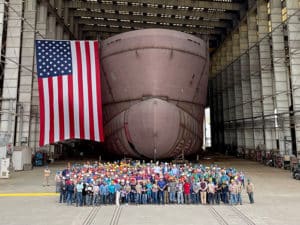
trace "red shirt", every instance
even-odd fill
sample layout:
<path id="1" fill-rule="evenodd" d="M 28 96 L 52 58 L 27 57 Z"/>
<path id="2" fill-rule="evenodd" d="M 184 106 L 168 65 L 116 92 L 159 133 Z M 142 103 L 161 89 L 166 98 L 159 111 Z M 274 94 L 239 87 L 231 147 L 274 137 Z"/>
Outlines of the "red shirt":
<path id="1" fill-rule="evenodd" d="M 185 182 L 183 186 L 184 190 L 184 194 L 190 194 L 190 187 L 191 187 L 190 183 L 186 182 Z"/>

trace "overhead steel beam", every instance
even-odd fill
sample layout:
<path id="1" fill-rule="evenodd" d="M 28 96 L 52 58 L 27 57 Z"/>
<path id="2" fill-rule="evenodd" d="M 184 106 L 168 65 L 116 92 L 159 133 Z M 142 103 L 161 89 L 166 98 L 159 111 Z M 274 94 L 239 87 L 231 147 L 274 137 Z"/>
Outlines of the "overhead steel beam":
<path id="1" fill-rule="evenodd" d="M 119 5 L 103 4 L 95 2 L 72 1 L 68 2 L 65 2 L 65 8 L 82 9 L 105 10 L 120 11 L 149 13 L 153 13 L 171 15 L 188 16 L 201 17 L 209 19 L 215 19 L 232 20 L 237 19 L 237 15 L 233 13 L 229 12 L 224 12 L 216 11 L 212 12 L 200 11 L 192 11 L 175 9 L 161 8 L 154 8 L 141 6 L 125 5 Z"/>
<path id="2" fill-rule="evenodd" d="M 152 16 L 132 15 L 128 14 L 126 15 L 120 14 L 106 13 L 91 11 L 74 11 L 73 15 L 75 16 L 86 17 L 105 18 L 110 19 L 118 19 L 122 20 L 139 21 L 151 22 L 168 23 L 177 24 L 194 25 L 198 26 L 215 27 L 220 27 L 225 28 L 230 27 L 230 24 L 222 21 L 209 21 L 185 19 L 185 20 L 177 18 L 173 18 L 159 17 Z"/>
<path id="3" fill-rule="evenodd" d="M 211 9 L 226 10 L 235 11 L 239 11 L 243 5 L 239 3 L 225 2 L 216 2 L 204 0 L 163 0 L 165 1 L 157 0 L 116 0 L 119 2 L 130 3 L 134 4 L 138 3 L 143 4 L 147 4 L 148 7 L 152 7 L 155 5 L 166 5 L 170 6 L 191 7 L 200 8 Z"/>
<path id="4" fill-rule="evenodd" d="M 99 36 L 107 38 L 117 34 L 120 33 L 125 32 L 130 30 L 125 30 L 120 32 L 119 28 L 115 29 L 113 27 L 112 31 L 111 28 L 103 27 L 101 27 L 101 31 L 89 30 L 91 31 L 85 31 L 84 34 L 87 38 L 89 36 L 93 36 L 97 37 L 99 34 Z M 213 40 L 218 40 L 218 36 L 210 34 L 211 35 L 207 35 L 208 39 L 212 41 Z M 202 38 L 204 37 L 200 34 L 198 35 L 193 35 Z"/>
<path id="5" fill-rule="evenodd" d="M 49 0 L 44 1 L 47 3 L 49 12 L 56 17 L 56 21 L 62 26 L 67 33 L 69 33 L 70 37 L 73 39 L 75 39 L 75 36 L 69 28 L 64 22 L 64 20 L 58 13 L 56 7 L 55 7 L 51 4 Z"/>
<path id="6" fill-rule="evenodd" d="M 124 25 L 120 28 L 116 23 L 106 22 L 108 21 L 103 21 L 103 25 L 107 26 L 105 27 L 103 26 L 85 25 L 80 26 L 80 30 L 83 31 L 108 32 L 117 33 L 121 33 L 133 30 L 138 30 L 146 28 L 162 28 L 162 29 L 166 28 L 183 32 L 193 33 L 196 34 L 207 35 L 216 34 L 216 31 L 211 31 L 213 32 L 208 31 L 204 31 L 198 28 L 199 29 L 195 28 L 194 29 L 190 28 L 182 27 L 166 26 L 154 24 L 138 24 L 138 23 L 133 26 L 130 23 L 129 26 Z"/>
<path id="7" fill-rule="evenodd" d="M 215 29 L 210 29 L 200 28 L 194 27 L 196 28 L 179 26 L 165 25 L 159 24 L 139 23 L 124 22 L 114 21 L 96 20 L 88 19 L 84 19 L 80 18 L 77 20 L 78 24 L 82 24 L 81 29 L 84 29 L 84 27 L 88 27 L 90 28 L 86 30 L 93 30 L 94 24 L 109 26 L 116 27 L 129 27 L 129 29 L 134 28 L 132 29 L 138 28 L 136 29 L 152 28 L 173 29 L 184 32 L 191 32 L 201 34 L 221 34 L 223 30 Z"/>

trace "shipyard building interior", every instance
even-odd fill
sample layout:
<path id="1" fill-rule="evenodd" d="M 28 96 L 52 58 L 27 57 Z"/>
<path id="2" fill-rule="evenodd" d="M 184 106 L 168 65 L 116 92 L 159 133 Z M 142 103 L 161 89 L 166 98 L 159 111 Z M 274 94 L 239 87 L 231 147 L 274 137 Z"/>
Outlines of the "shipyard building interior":
<path id="1" fill-rule="evenodd" d="M 299 105 L 298 64 L 299 38 L 297 34 L 299 30 L 298 18 L 299 0 L 249 1 L 230 0 L 226 1 L 154 1 L 96 1 L 92 0 L 82 1 L 45 0 L 37 1 L 33 0 L 25 1 L 11 0 L 13 1 L 2 1 L 1 6 L 0 31 L 2 43 L 1 78 L 1 139 L 2 145 L 10 144 L 14 146 L 26 145 L 36 149 L 39 145 L 39 108 L 37 82 L 34 59 L 34 39 L 103 40 L 114 35 L 128 31 L 150 28 L 162 28 L 185 32 L 201 38 L 209 43 L 210 59 L 209 83 L 207 103 L 211 113 L 212 144 L 214 151 L 241 152 L 245 154 L 258 154 L 274 150 L 281 155 L 296 156 L 300 148 L 300 130 L 298 122 Z M 56 148 L 64 148 L 58 144 Z"/>
<path id="2" fill-rule="evenodd" d="M 297 210 L 300 198 L 298 181 L 292 179 L 291 172 L 298 169 L 300 150 L 300 0 L 0 0 L 0 38 L 1 42 L 0 81 L 0 148 L 5 150 L 7 154 L 13 149 L 29 148 L 35 151 L 46 151 L 51 160 L 72 149 L 87 149 L 84 154 L 99 157 L 98 150 L 106 148 L 103 144 L 77 140 L 59 142 L 49 146 L 39 147 L 40 121 L 39 96 L 35 49 L 35 40 L 44 39 L 67 40 L 97 40 L 101 42 L 106 39 L 125 32 L 150 28 L 169 29 L 190 34 L 203 40 L 208 45 L 209 63 L 207 98 L 205 107 L 209 109 L 209 118 L 211 129 L 211 145 L 204 159 L 218 155 L 215 160 L 227 166 L 236 166 L 253 178 L 257 191 L 255 207 L 248 205 L 234 210 L 238 219 L 234 220 L 227 208 L 203 208 L 201 212 L 193 208 L 178 208 L 163 212 L 166 221 L 162 223 L 151 214 L 162 213 L 155 208 L 139 208 L 144 212 L 137 216 L 133 208 L 124 208 L 122 212 L 109 207 L 102 209 L 101 219 L 98 211 L 75 211 L 68 211 L 61 221 L 52 221 L 48 224 L 63 224 L 67 221 L 84 221 L 78 224 L 93 224 L 101 220 L 107 222 L 98 224 L 143 224 L 143 221 L 160 224 L 186 224 L 182 219 L 182 214 L 193 215 L 186 219 L 191 224 L 298 224 L 299 216 Z M 7 204 L 13 208 L 15 200 L 9 201 L 1 197 L 12 191 L 19 191 L 11 185 L 24 184 L 24 177 L 32 182 L 23 189 L 29 192 L 53 192 L 53 187 L 40 187 L 44 167 L 39 169 L 40 174 L 31 176 L 38 172 L 26 171 L 11 173 L 12 181 L 0 179 L 3 191 L 0 187 L 0 210 L 4 212 L 4 217 L 0 224 L 23 224 L 22 219 L 11 222 L 10 213 L 5 210 Z M 38 224 L 45 214 L 55 217 L 61 208 L 57 207 L 53 195 L 47 195 L 46 199 L 50 202 L 51 212 L 48 206 L 43 209 L 45 200 L 34 200 L 33 207 L 41 208 L 41 213 L 34 218 L 25 217 L 29 224 Z M 179 149 L 172 159 L 184 159 L 185 149 Z M 205 223 L 195 222 L 195 215 L 200 213 Z M 19 197 L 23 204 L 29 203 L 26 197 Z M 22 214 L 24 209 L 16 208 L 16 212 Z M 70 157 L 82 154 L 69 152 Z M 52 172 L 62 166 L 54 165 Z M 205 147 L 205 140 L 204 147 L 198 150 L 202 154 Z M 41 181 L 33 179 L 40 176 Z M 284 184 L 289 188 L 287 193 Z"/>

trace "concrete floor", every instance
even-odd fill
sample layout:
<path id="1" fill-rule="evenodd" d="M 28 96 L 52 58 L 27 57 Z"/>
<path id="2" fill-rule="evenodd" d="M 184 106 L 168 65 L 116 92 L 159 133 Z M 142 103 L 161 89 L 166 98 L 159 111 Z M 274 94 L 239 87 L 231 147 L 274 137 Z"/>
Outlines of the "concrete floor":
<path id="1" fill-rule="evenodd" d="M 292 179 L 289 171 L 266 167 L 255 162 L 226 158 L 228 159 L 219 159 L 218 164 L 226 167 L 233 166 L 245 172 L 246 176 L 251 178 L 255 185 L 255 204 L 250 205 L 245 192 L 243 195 L 244 205 L 234 207 L 221 205 L 219 206 L 189 206 L 185 205 L 181 206 L 174 205 L 162 206 L 122 206 L 118 208 L 114 206 L 91 207 L 77 208 L 73 206 L 67 206 L 58 203 L 58 197 L 54 196 L 38 197 L 0 197 L 0 225 L 70 225 L 89 225 L 93 224 L 104 225 L 145 225 L 149 224 L 156 225 L 207 225 L 228 224 L 232 225 L 255 224 L 265 225 L 266 224 L 273 224 L 300 225 L 300 182 Z M 36 168 L 31 171 L 14 172 L 9 180 L 4 179 L 0 180 L 0 193 L 33 193 L 54 192 L 54 180 L 50 187 L 42 187 L 43 177 L 43 168 Z M 64 164 L 54 164 L 49 168 L 54 172 Z"/>

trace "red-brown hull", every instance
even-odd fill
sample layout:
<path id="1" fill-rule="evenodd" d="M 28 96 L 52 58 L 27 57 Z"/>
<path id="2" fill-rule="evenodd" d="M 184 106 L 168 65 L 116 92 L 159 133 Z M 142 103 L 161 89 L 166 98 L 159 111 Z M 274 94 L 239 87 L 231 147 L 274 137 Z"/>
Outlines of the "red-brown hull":
<path id="1" fill-rule="evenodd" d="M 209 62 L 207 44 L 199 38 L 177 31 L 157 29 L 146 29 L 120 34 L 103 41 L 101 48 L 102 91 L 105 136 L 108 149 L 118 154 L 132 157 L 163 158 L 175 157 L 184 151 L 186 155 L 194 153 L 201 148 L 203 137 L 203 125 L 202 125 L 206 96 Z"/>

